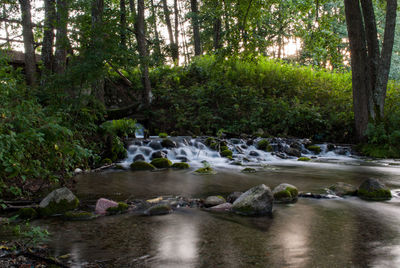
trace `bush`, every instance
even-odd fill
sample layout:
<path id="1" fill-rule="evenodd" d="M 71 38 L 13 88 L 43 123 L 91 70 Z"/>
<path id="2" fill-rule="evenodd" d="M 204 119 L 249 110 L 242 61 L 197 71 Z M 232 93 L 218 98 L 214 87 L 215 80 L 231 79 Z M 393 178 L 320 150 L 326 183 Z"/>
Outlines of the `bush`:
<path id="1" fill-rule="evenodd" d="M 101 126 L 101 127 L 107 134 L 111 134 L 126 138 L 132 136 L 134 136 L 137 129 L 136 122 L 136 120 L 130 119 L 118 119 L 120 120 L 115 120 L 104 122 Z"/>

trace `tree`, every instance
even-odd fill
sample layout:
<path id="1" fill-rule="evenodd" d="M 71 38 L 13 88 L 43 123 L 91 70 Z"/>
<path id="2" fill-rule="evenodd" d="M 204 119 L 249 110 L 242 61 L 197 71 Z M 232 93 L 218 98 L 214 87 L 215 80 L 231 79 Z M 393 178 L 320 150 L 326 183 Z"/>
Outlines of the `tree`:
<path id="1" fill-rule="evenodd" d="M 120 0 L 120 35 L 121 41 L 120 39 L 121 44 L 121 48 L 126 49 L 126 23 L 127 25 L 126 18 L 126 4 L 125 0 Z"/>
<path id="2" fill-rule="evenodd" d="M 173 60 L 174 63 L 178 63 L 179 51 L 178 45 L 175 42 L 172 26 L 170 18 L 170 12 L 166 0 L 162 0 L 164 12 L 165 20 L 168 32 L 168 34 L 170 42 L 170 46 L 171 56 Z"/>
<path id="3" fill-rule="evenodd" d="M 140 59 L 141 68 L 142 76 L 142 80 L 145 90 L 144 95 L 145 105 L 148 106 L 151 104 L 152 98 L 151 84 L 150 83 L 148 66 L 147 51 L 146 45 L 145 28 L 145 21 L 144 10 L 145 12 L 144 0 L 138 0 L 137 5 L 137 17 L 135 21 L 135 31 L 137 40 Z"/>
<path id="4" fill-rule="evenodd" d="M 44 77 L 52 72 L 53 68 L 53 55 L 54 33 L 54 27 L 56 16 L 55 4 L 55 0 L 44 0 L 45 17 L 44 22 L 43 41 L 41 57 L 43 64 L 44 71 L 43 69 L 44 74 L 42 74 Z M 44 79 L 41 80 L 44 82 Z"/>
<path id="5" fill-rule="evenodd" d="M 25 65 L 26 79 L 28 85 L 35 85 L 36 81 L 36 62 L 34 44 L 34 39 L 32 30 L 31 11 L 31 7 L 30 0 L 19 0 L 21 11 L 22 20 L 23 34 L 23 38 L 25 53 L 24 57 Z"/>
<path id="6" fill-rule="evenodd" d="M 191 0 L 191 10 L 192 14 L 191 17 L 193 30 L 194 48 L 195 52 L 195 56 L 201 55 L 201 45 L 200 34 L 198 16 L 198 11 L 197 0 Z"/>
<path id="7" fill-rule="evenodd" d="M 351 57 L 353 100 L 356 137 L 361 142 L 365 137 L 365 132 L 369 122 L 378 122 L 382 120 L 384 115 L 384 106 L 393 46 L 396 20 L 397 0 L 386 0 L 386 17 L 383 41 L 380 49 L 374 10 L 372 0 L 345 0 L 345 11 L 349 40 Z"/>
<path id="8" fill-rule="evenodd" d="M 55 64 L 55 73 L 61 74 L 65 72 L 66 68 L 67 52 L 69 41 L 67 35 L 68 13 L 68 0 L 56 0 L 57 14 L 57 18 L 56 31 L 57 29 L 56 38 Z"/>

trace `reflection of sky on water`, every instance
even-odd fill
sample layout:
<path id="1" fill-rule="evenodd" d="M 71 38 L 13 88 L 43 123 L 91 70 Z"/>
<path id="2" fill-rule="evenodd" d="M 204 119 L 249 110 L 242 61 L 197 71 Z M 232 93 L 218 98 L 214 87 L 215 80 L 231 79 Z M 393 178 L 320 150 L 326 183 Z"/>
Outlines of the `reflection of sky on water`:
<path id="1" fill-rule="evenodd" d="M 157 263 L 154 267 L 186 267 L 184 268 L 196 267 L 198 256 L 198 250 L 197 246 L 198 240 L 198 222 L 191 217 L 179 215 L 174 215 L 175 218 L 172 223 L 169 221 L 164 221 L 164 225 L 157 232 L 153 237 L 157 246 L 158 255 L 157 258 Z"/>

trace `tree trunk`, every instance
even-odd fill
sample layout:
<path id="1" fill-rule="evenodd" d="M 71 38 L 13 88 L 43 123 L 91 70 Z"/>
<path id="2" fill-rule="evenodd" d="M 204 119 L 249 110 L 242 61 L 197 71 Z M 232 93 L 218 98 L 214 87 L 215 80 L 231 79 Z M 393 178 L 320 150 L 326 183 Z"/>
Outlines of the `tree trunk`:
<path id="1" fill-rule="evenodd" d="M 67 35 L 68 11 L 68 0 L 57 0 L 56 4 L 57 6 L 57 20 L 56 31 L 57 29 L 56 38 L 55 64 L 55 72 L 59 74 L 65 73 L 66 68 L 67 50 L 69 46 L 69 43 Z"/>
<path id="2" fill-rule="evenodd" d="M 153 25 L 155 36 L 155 53 L 159 63 L 163 64 L 163 58 L 161 50 L 160 40 L 158 30 L 157 23 L 157 15 L 155 10 L 154 1 L 152 0 L 150 2 L 151 6 L 151 10 L 153 19 Z"/>
<path id="3" fill-rule="evenodd" d="M 355 1 L 353 0 L 345 0 L 345 12 L 350 46 L 352 74 L 353 100 L 355 123 L 356 139 L 362 142 L 365 138 L 365 132 L 369 122 L 378 122 L 382 120 L 384 115 L 384 107 L 394 39 L 396 18 L 397 0 L 388 0 L 386 14 L 385 30 L 382 47 L 382 52 L 379 51 L 379 41 L 377 31 L 373 4 L 372 0 Z"/>
<path id="4" fill-rule="evenodd" d="M 213 46 L 215 51 L 221 48 L 221 18 L 217 10 L 221 9 L 220 8 L 219 3 L 218 1 L 215 1 L 214 6 L 216 13 L 213 24 Z"/>
<path id="5" fill-rule="evenodd" d="M 31 13 L 31 7 L 30 0 L 19 0 L 21 11 L 22 19 L 23 35 L 25 54 L 24 53 L 25 68 L 26 78 L 27 84 L 31 86 L 35 85 L 36 81 L 36 66 L 34 44 L 34 39 L 32 30 Z"/>
<path id="6" fill-rule="evenodd" d="M 102 47 L 102 37 L 100 36 L 102 32 L 102 26 L 104 7 L 104 0 L 92 0 L 91 12 L 92 26 L 91 24 L 92 29 L 91 44 L 91 49 L 90 53 L 93 53 L 96 57 L 97 61 L 95 67 L 99 69 L 102 68 L 102 61 L 100 56 Z M 104 99 L 104 78 L 97 78 L 92 83 L 92 88 L 93 94 L 100 102 L 104 104 L 105 100 Z"/>
<path id="7" fill-rule="evenodd" d="M 167 1 L 166 0 L 162 0 L 164 13 L 169 37 L 170 42 L 171 56 L 174 63 L 176 63 L 178 59 L 178 55 L 176 53 L 176 47 L 175 43 L 174 38 L 171 21 L 170 18 L 170 13 L 167 5 Z"/>
<path id="8" fill-rule="evenodd" d="M 120 0 L 120 41 L 121 47 L 122 49 L 126 49 L 126 39 L 127 41 L 126 34 L 126 23 L 127 25 L 126 18 L 126 4 L 125 0 Z"/>
<path id="9" fill-rule="evenodd" d="M 371 89 L 367 80 L 368 76 L 367 61 L 367 51 L 365 39 L 365 33 L 362 14 L 360 8 L 359 1 L 349 0 L 345 0 L 345 11 L 351 56 L 352 79 L 353 97 L 353 104 L 355 124 L 355 136 L 358 141 L 363 141 L 369 120 L 369 101 L 371 94 Z"/>
<path id="10" fill-rule="evenodd" d="M 198 9 L 197 0 L 191 0 L 191 4 L 192 20 L 193 34 L 194 42 L 195 56 L 201 55 L 201 43 L 199 26 L 198 15 Z"/>
<path id="11" fill-rule="evenodd" d="M 43 71 L 42 76 L 44 77 L 47 75 L 52 73 L 53 67 L 53 55 L 54 33 L 54 24 L 56 19 L 55 0 L 44 0 L 45 17 L 44 22 L 44 34 L 43 41 L 41 58 L 43 63 Z M 45 83 L 45 82 L 42 78 L 42 82 Z"/>
<path id="12" fill-rule="evenodd" d="M 135 27 L 135 31 L 137 40 L 140 59 L 143 85 L 145 90 L 144 99 L 146 106 L 148 106 L 151 104 L 152 98 L 151 86 L 149 76 L 147 57 L 146 41 L 145 34 L 145 20 L 144 11 L 145 9 L 144 4 L 144 0 L 138 0 L 137 9 L 137 17 Z"/>
<path id="13" fill-rule="evenodd" d="M 175 42 L 174 51 L 176 58 L 176 65 L 180 64 L 179 63 L 179 14 L 177 0 L 174 0 L 174 27 L 175 33 L 174 31 L 175 38 Z"/>

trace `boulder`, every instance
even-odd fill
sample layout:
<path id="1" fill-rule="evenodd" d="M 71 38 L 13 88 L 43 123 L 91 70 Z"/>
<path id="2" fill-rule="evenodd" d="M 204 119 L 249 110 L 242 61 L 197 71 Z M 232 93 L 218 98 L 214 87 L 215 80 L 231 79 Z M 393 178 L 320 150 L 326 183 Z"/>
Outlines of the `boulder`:
<path id="1" fill-rule="evenodd" d="M 240 197 L 243 193 L 244 192 L 235 192 L 231 193 L 229 196 L 228 194 L 227 201 L 227 202 L 232 203 L 234 203 L 236 199 Z"/>
<path id="2" fill-rule="evenodd" d="M 182 162 L 180 163 L 174 163 L 171 167 L 175 169 L 186 169 L 190 168 L 189 164 Z"/>
<path id="3" fill-rule="evenodd" d="M 43 216 L 49 216 L 63 213 L 70 210 L 73 210 L 79 206 L 79 200 L 68 188 L 64 187 L 53 191 L 42 200 L 39 205 L 39 213 Z"/>
<path id="4" fill-rule="evenodd" d="M 163 158 L 167 158 L 167 156 L 164 152 L 160 151 L 157 151 L 153 153 L 152 152 L 151 159 Z"/>
<path id="5" fill-rule="evenodd" d="M 289 147 L 290 148 L 286 148 L 285 151 L 285 153 L 291 156 L 293 156 L 300 157 L 301 155 L 300 149 L 299 151 L 298 149 Z"/>
<path id="6" fill-rule="evenodd" d="M 141 147 L 140 150 L 144 155 L 149 156 L 151 154 L 152 150 L 149 148 L 145 147 Z"/>
<path id="7" fill-rule="evenodd" d="M 390 200 L 392 196 L 389 188 L 384 184 L 378 180 L 376 179 L 370 179 L 372 178 L 365 180 L 359 187 L 357 193 L 358 196 L 362 199 L 376 201 Z"/>
<path id="8" fill-rule="evenodd" d="M 181 161 L 182 162 L 190 162 L 190 161 L 186 156 L 180 155 L 175 157 L 177 158 L 176 159 Z"/>
<path id="9" fill-rule="evenodd" d="M 298 197 L 298 191 L 296 187 L 290 184 L 284 183 L 281 184 L 274 188 L 273 193 L 274 198 L 274 202 L 279 203 L 290 203 L 296 201 Z"/>
<path id="10" fill-rule="evenodd" d="M 163 148 L 160 142 L 158 141 L 153 141 L 155 140 L 151 141 L 148 145 L 150 147 L 154 150 L 161 150 Z"/>
<path id="11" fill-rule="evenodd" d="M 227 202 L 226 201 L 222 196 L 209 196 L 205 199 L 204 204 L 204 206 L 207 207 L 211 207 L 216 206 Z"/>
<path id="12" fill-rule="evenodd" d="M 118 207 L 118 203 L 112 200 L 107 199 L 103 198 L 101 198 L 97 200 L 95 209 L 95 213 L 97 214 L 104 215 L 107 213 L 107 209 L 114 207 Z"/>
<path id="13" fill-rule="evenodd" d="M 148 170 L 155 170 L 156 168 L 155 166 L 149 163 L 142 161 L 136 161 L 138 162 L 133 162 L 130 166 L 131 170 L 137 171 Z"/>
<path id="14" fill-rule="evenodd" d="M 173 141 L 169 139 L 163 139 L 161 143 L 161 145 L 165 148 L 173 148 L 177 147 L 177 146 L 176 142 Z"/>
<path id="15" fill-rule="evenodd" d="M 158 204 L 151 207 L 147 209 L 144 213 L 144 214 L 149 216 L 160 215 L 164 215 L 168 214 L 172 212 L 172 209 L 170 205 L 166 203 L 161 203 L 163 204 Z"/>
<path id="16" fill-rule="evenodd" d="M 133 162 L 141 161 L 145 161 L 145 157 L 141 154 L 136 155 L 133 159 Z"/>
<path id="17" fill-rule="evenodd" d="M 172 166 L 172 162 L 166 158 L 156 158 L 151 161 L 151 164 L 157 168 L 168 168 Z"/>
<path id="18" fill-rule="evenodd" d="M 257 157 L 261 155 L 257 152 L 255 151 L 250 151 L 249 154 L 251 156 Z"/>
<path id="19" fill-rule="evenodd" d="M 219 211 L 230 211 L 232 207 L 232 204 L 227 202 L 226 203 L 220 204 L 209 208 L 210 210 Z"/>
<path id="20" fill-rule="evenodd" d="M 329 191 L 330 189 L 335 195 L 340 196 L 351 195 L 355 195 L 357 192 L 357 188 L 354 186 L 353 185 L 342 182 L 337 182 L 329 187 Z"/>
<path id="21" fill-rule="evenodd" d="M 243 168 L 245 169 L 241 170 L 241 172 L 246 173 L 255 173 L 256 171 L 256 169 L 247 167 L 248 168 Z"/>
<path id="22" fill-rule="evenodd" d="M 268 187 L 263 184 L 261 184 L 250 189 L 241 195 L 233 204 L 232 209 L 235 213 L 247 216 L 258 216 L 267 215 L 271 214 L 273 206 L 273 195 L 269 187 Z"/>

